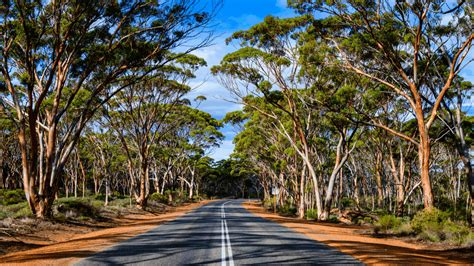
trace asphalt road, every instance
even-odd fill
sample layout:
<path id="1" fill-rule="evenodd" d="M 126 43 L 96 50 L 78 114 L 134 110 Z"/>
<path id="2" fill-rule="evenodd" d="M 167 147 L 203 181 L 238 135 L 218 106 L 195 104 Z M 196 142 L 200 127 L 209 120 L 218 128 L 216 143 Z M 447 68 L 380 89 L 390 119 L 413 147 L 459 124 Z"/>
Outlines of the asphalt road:
<path id="1" fill-rule="evenodd" d="M 165 223 L 146 233 L 137 236 L 105 250 L 79 262 L 77 265 L 178 265 L 201 264 L 239 265 L 246 264 L 362 264 L 350 256 L 342 253 L 321 243 L 317 242 L 278 224 L 253 215 L 239 205 L 243 200 L 222 200 L 205 205 L 175 220 Z"/>

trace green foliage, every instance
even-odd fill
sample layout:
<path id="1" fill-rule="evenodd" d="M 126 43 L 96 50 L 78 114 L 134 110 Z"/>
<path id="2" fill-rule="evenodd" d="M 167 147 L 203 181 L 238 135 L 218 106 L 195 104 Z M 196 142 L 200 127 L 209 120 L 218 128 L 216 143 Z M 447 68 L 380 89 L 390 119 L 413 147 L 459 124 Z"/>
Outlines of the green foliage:
<path id="1" fill-rule="evenodd" d="M 424 210 L 416 214 L 412 220 L 411 225 L 415 233 L 417 233 L 418 237 L 424 240 L 435 242 L 445 241 L 457 245 L 469 245 L 474 243 L 474 234 L 468 225 L 462 222 L 456 221 L 452 221 L 448 212 L 444 212 L 437 209 L 430 210 Z"/>
<path id="2" fill-rule="evenodd" d="M 354 207 L 356 206 L 356 202 L 352 199 L 347 197 L 345 197 L 341 199 L 341 205 L 343 208 L 347 208 Z"/>
<path id="3" fill-rule="evenodd" d="M 385 215 L 381 216 L 379 220 L 375 223 L 375 226 L 374 231 L 377 233 L 381 232 L 386 233 L 391 231 L 394 229 L 398 228 L 401 224 L 402 222 L 400 218 L 390 214 L 389 215 Z"/>
<path id="4" fill-rule="evenodd" d="M 305 213 L 305 218 L 308 220 L 316 220 L 318 218 L 317 211 L 316 209 L 307 209 Z"/>
<path id="5" fill-rule="evenodd" d="M 161 203 L 167 204 L 169 196 L 165 193 L 166 194 L 161 194 L 157 192 L 155 192 L 149 196 L 149 200 L 151 201 L 155 201 Z"/>
<path id="6" fill-rule="evenodd" d="M 20 203 L 8 205 L 4 205 L 0 206 L 0 219 L 11 218 L 16 218 L 31 217 L 33 216 L 28 204 L 26 201 Z"/>
<path id="7" fill-rule="evenodd" d="M 423 210 L 417 213 L 413 218 L 411 224 L 414 231 L 419 234 L 425 231 L 434 230 L 440 230 L 444 222 L 449 219 L 449 214 L 440 210 L 436 209 L 430 210 Z"/>
<path id="8" fill-rule="evenodd" d="M 74 218 L 83 217 L 87 217 L 93 219 L 100 218 L 100 214 L 103 203 L 99 201 L 95 200 L 88 199 L 70 198 L 62 198 L 57 200 L 56 205 L 57 206 L 56 211 L 57 211 L 56 216 L 60 218 L 64 215 L 67 219 Z"/>
<path id="9" fill-rule="evenodd" d="M 272 197 L 264 199 L 263 201 L 263 205 L 265 209 L 269 210 L 273 209 L 275 197 L 273 195 Z"/>
<path id="10" fill-rule="evenodd" d="M 6 189 L 0 189 L 0 204 L 3 205 L 10 205 L 19 203 L 25 201 L 25 194 L 23 190 L 21 189 L 10 190 Z"/>
<path id="11" fill-rule="evenodd" d="M 293 216 L 295 215 L 297 211 L 296 207 L 292 204 L 288 203 L 284 203 L 281 207 L 280 205 L 277 210 L 279 214 L 283 215 L 284 216 Z"/>

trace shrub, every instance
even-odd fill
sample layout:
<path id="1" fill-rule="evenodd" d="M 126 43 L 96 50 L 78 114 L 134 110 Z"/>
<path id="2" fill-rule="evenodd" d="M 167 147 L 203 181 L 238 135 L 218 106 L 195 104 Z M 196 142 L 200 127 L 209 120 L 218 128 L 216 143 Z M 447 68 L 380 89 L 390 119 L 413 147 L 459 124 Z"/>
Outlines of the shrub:
<path id="1" fill-rule="evenodd" d="M 418 236 L 421 239 L 433 242 L 447 241 L 452 244 L 461 245 L 472 245 L 474 242 L 474 235 L 469 226 L 462 222 L 458 222 L 450 220 L 448 212 L 444 212 L 437 209 L 433 209 L 431 210 L 424 210 L 416 214 L 411 222 L 412 229 Z"/>
<path id="2" fill-rule="evenodd" d="M 25 195 L 23 190 L 21 189 L 10 190 L 8 189 L 0 189 L 0 204 L 5 206 L 7 205 L 11 205 L 20 203 L 26 201 Z"/>
<path id="3" fill-rule="evenodd" d="M 100 193 L 95 195 L 92 197 L 96 200 L 105 201 L 105 197 L 106 198 L 105 194 Z"/>
<path id="4" fill-rule="evenodd" d="M 155 201 L 161 203 L 168 203 L 168 198 L 169 196 L 165 194 L 161 194 L 157 192 L 155 192 L 149 196 L 149 200 L 151 201 Z"/>
<path id="5" fill-rule="evenodd" d="M 348 208 L 357 206 L 356 205 L 356 204 L 354 200 L 350 198 L 345 197 L 341 199 L 341 206 L 344 208 Z"/>
<path id="6" fill-rule="evenodd" d="M 23 202 L 15 204 L 0 207 L 0 219 L 11 218 L 34 217 L 33 216 L 33 215 L 27 203 L 28 202 Z"/>
<path id="7" fill-rule="evenodd" d="M 327 222 L 334 223 L 339 223 L 339 220 L 337 216 L 335 215 L 330 215 L 327 221 Z"/>
<path id="8" fill-rule="evenodd" d="M 425 231 L 432 230 L 440 231 L 442 227 L 443 223 L 449 219 L 449 215 L 447 212 L 443 212 L 437 209 L 430 210 L 423 210 L 417 213 L 413 218 L 411 222 L 411 225 L 415 233 L 419 234 Z"/>
<path id="9" fill-rule="evenodd" d="M 296 214 L 297 210 L 294 206 L 288 203 L 286 203 L 284 204 L 278 208 L 278 212 L 282 215 L 287 216 L 294 216 Z"/>
<path id="10" fill-rule="evenodd" d="M 409 220 L 405 220 L 401 222 L 401 223 L 398 227 L 393 229 L 393 232 L 396 234 L 404 236 L 412 235 L 414 233 L 413 229 Z"/>
<path id="11" fill-rule="evenodd" d="M 305 216 L 307 220 L 316 220 L 318 218 L 317 211 L 316 209 L 308 209 L 307 211 L 306 209 Z"/>
<path id="12" fill-rule="evenodd" d="M 401 224 L 401 219 L 393 215 L 389 215 L 384 215 L 380 217 L 379 222 L 378 220 L 375 224 L 377 232 L 382 232 L 386 233 L 391 231 L 396 228 L 398 228 Z"/>
<path id="13" fill-rule="evenodd" d="M 84 199 L 72 198 L 65 199 L 67 198 L 60 198 L 56 203 L 57 206 L 56 211 L 56 218 L 60 220 L 67 218 L 89 217 L 90 218 L 95 219 L 100 217 L 100 211 L 104 202 L 97 200 Z"/>
<path id="14" fill-rule="evenodd" d="M 109 206 L 122 207 L 129 207 L 130 205 L 130 199 L 129 197 L 125 197 L 121 199 L 117 199 L 113 201 L 109 204 Z"/>
<path id="15" fill-rule="evenodd" d="M 268 210 L 269 210 L 273 209 L 274 199 L 274 197 L 269 197 L 271 198 L 264 199 L 263 202 L 264 207 Z"/>
<path id="16" fill-rule="evenodd" d="M 459 222 L 446 221 L 443 225 L 442 235 L 442 239 L 443 238 L 448 241 L 452 244 L 458 245 L 467 244 L 473 240 L 474 240 L 473 235 L 471 232 L 470 228 L 466 225 Z"/>

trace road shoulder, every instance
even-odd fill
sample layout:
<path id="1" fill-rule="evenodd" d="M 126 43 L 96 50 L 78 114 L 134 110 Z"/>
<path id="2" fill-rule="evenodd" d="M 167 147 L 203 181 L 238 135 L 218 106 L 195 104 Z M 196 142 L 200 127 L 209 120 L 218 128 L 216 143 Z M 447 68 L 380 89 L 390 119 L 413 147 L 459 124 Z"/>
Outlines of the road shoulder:
<path id="1" fill-rule="evenodd" d="M 248 202 L 243 202 L 242 206 L 253 214 L 280 224 L 293 230 L 303 234 L 313 239 L 335 248 L 367 264 L 431 264 L 435 263 L 442 264 L 471 264 L 472 255 L 465 251 L 451 250 L 446 251 L 440 250 L 426 250 L 430 247 L 411 243 L 408 243 L 398 239 L 383 239 L 370 236 L 359 233 L 361 227 L 323 223 L 317 223 L 310 221 L 299 219 L 280 216 L 266 211 L 257 200 Z"/>
<path id="2" fill-rule="evenodd" d="M 175 219 L 193 210 L 210 202 L 211 201 L 203 201 L 198 203 L 194 203 L 184 206 L 178 207 L 167 213 L 157 215 L 151 214 L 129 217 L 129 221 L 122 226 L 95 231 L 90 233 L 73 235 L 69 240 L 25 251 L 11 253 L 0 257 L 0 264 L 5 264 L 9 265 L 13 264 L 32 265 L 69 265 L 83 258 L 88 257 L 113 245 L 150 230 L 161 224 Z"/>

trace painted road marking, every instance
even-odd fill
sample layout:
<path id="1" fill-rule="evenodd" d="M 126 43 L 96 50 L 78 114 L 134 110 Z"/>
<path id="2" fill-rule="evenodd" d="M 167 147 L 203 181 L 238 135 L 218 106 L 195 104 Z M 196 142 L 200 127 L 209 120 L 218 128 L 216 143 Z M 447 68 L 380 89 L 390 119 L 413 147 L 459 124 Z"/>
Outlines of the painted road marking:
<path id="1" fill-rule="evenodd" d="M 231 244 L 228 227 L 225 218 L 225 204 L 229 203 L 231 201 L 227 201 L 221 205 L 221 265 L 223 266 L 227 265 L 227 261 L 229 262 L 229 266 L 234 266 L 233 256 L 232 251 Z M 226 251 L 227 253 L 227 258 L 226 255 Z"/>

